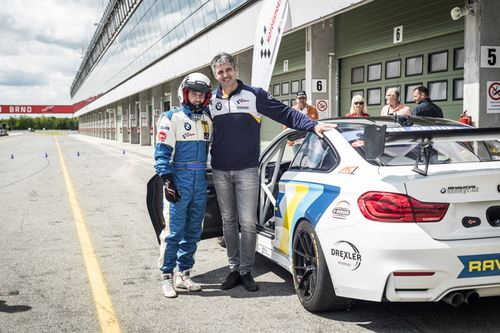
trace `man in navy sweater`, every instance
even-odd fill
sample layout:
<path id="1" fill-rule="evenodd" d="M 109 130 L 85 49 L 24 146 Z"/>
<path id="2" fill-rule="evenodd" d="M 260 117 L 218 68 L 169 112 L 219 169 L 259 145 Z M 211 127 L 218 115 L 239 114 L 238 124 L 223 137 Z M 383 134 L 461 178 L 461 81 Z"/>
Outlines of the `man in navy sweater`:
<path id="1" fill-rule="evenodd" d="M 443 118 L 443 114 L 442 110 L 438 106 L 433 103 L 429 97 L 429 93 L 427 88 L 423 86 L 420 86 L 414 89 L 413 95 L 414 101 L 418 104 L 413 110 L 413 115 L 419 116 L 430 117 Z"/>
<path id="2" fill-rule="evenodd" d="M 213 95 L 210 108 L 214 128 L 211 158 L 214 184 L 223 221 L 223 228 L 228 258 L 230 273 L 222 284 L 220 289 L 230 289 L 242 283 L 247 291 L 257 291 L 258 287 L 253 278 L 251 273 L 255 258 L 257 210 L 259 189 L 258 170 L 258 163 L 260 151 L 260 129 L 262 114 L 291 128 L 306 131 L 314 131 L 320 135 L 323 131 L 335 128 L 335 125 L 319 123 L 279 102 L 263 89 L 246 85 L 237 79 L 237 69 L 233 58 L 230 54 L 223 52 L 215 56 L 210 65 L 219 84 Z M 241 227 L 241 241 L 239 236 Z"/>

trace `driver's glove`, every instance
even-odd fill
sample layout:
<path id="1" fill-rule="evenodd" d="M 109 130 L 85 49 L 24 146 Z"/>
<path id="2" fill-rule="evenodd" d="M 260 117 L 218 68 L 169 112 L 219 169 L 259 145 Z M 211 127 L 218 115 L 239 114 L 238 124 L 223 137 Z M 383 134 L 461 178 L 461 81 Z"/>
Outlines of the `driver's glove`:
<path id="1" fill-rule="evenodd" d="M 165 188 L 165 196 L 168 201 L 172 203 L 177 203 L 181 198 L 180 194 L 175 184 L 173 179 L 173 175 L 170 173 L 162 175 L 161 174 L 161 179 L 163 180 Z"/>

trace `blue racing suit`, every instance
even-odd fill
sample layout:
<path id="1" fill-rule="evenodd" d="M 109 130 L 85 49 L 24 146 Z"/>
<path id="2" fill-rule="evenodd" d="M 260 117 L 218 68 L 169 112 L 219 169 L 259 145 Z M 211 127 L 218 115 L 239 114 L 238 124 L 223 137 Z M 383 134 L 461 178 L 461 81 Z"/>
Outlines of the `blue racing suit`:
<path id="1" fill-rule="evenodd" d="M 206 206 L 207 196 L 206 168 L 208 148 L 212 133 L 212 122 L 206 108 L 200 113 L 194 113 L 188 106 L 182 105 L 178 108 L 164 113 L 158 121 L 158 127 L 157 142 L 154 154 L 156 173 L 161 176 L 168 174 L 172 174 L 176 186 L 180 193 L 180 200 L 176 203 L 166 202 L 164 213 L 166 227 L 161 236 L 161 241 L 159 266 L 162 273 L 172 273 L 177 264 L 180 272 L 190 269 L 194 264 L 194 256 L 202 231 L 202 223 Z"/>

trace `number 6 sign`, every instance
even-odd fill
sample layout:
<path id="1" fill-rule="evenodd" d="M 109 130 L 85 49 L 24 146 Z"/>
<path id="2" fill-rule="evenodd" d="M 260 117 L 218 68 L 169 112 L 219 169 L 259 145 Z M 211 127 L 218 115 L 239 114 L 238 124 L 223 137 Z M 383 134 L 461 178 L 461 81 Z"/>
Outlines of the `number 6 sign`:
<path id="1" fill-rule="evenodd" d="M 312 92 L 315 93 L 326 93 L 327 91 L 327 80 L 325 79 L 313 79 L 312 82 Z"/>

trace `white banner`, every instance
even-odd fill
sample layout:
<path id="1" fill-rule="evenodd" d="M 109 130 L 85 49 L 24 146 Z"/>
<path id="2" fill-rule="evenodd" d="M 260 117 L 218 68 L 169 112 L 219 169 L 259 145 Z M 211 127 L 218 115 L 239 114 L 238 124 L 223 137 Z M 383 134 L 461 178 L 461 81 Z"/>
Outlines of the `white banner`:
<path id="1" fill-rule="evenodd" d="M 288 15 L 289 5 L 288 0 L 264 0 L 262 6 L 259 16 L 259 20 L 257 24 L 254 45 L 251 86 L 259 87 L 268 90 L 272 75 L 283 32 Z"/>

